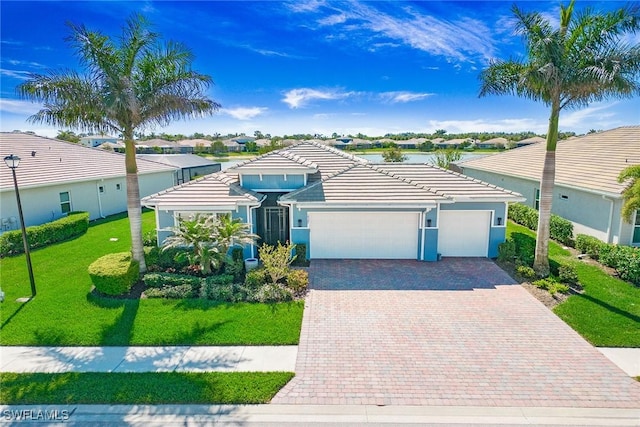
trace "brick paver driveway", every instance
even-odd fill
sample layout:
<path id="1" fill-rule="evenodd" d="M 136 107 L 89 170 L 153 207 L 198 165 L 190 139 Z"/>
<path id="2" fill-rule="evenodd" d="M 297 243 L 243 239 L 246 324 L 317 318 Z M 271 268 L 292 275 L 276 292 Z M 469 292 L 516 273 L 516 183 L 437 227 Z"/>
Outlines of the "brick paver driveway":
<path id="1" fill-rule="evenodd" d="M 274 403 L 325 404 L 431 405 L 597 407 L 640 408 L 640 386 L 583 339 L 489 260 L 479 259 L 446 259 L 435 264 L 410 261 L 342 261 L 314 260 L 310 268 L 311 290 L 306 303 L 296 369 L 296 377 L 272 399 Z"/>

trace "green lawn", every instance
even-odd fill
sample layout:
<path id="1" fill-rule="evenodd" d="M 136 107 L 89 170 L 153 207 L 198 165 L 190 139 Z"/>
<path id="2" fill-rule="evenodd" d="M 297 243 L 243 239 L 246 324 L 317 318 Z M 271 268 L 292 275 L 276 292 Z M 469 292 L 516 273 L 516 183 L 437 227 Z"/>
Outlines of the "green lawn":
<path id="1" fill-rule="evenodd" d="M 169 372 L 165 373 L 70 373 L 48 374 L 42 373 L 22 374 L 0 373 L 0 403 L 13 405 L 22 404 L 252 404 L 267 403 L 295 374 L 284 372 L 258 373 L 223 373 L 219 372 L 201 373 L 186 373 Z"/>
<path id="2" fill-rule="evenodd" d="M 575 265 L 580 282 L 584 289 L 584 294 L 570 296 L 568 300 L 554 308 L 554 312 L 562 319 L 593 345 L 603 347 L 640 347 L 640 288 L 616 278 L 610 276 L 596 266 L 590 265 L 571 257 L 569 252 L 565 250 L 558 244 L 550 242 L 550 258 L 556 261 L 570 262 Z M 519 225 L 509 222 L 507 230 L 508 234 L 515 232 L 521 232 L 535 237 L 535 233 Z"/>
<path id="3" fill-rule="evenodd" d="M 158 299 L 124 300 L 95 297 L 90 293 L 91 283 L 87 270 L 89 264 L 104 254 L 130 250 L 130 241 L 127 217 L 122 215 L 92 225 L 86 234 L 75 239 L 32 252 L 32 260 L 37 290 L 37 297 L 28 303 L 16 302 L 16 298 L 30 296 L 29 280 L 24 256 L 0 259 L 1 286 L 7 295 L 0 311 L 0 345 L 63 345 L 72 346 L 105 345 L 263 345 L 297 344 L 301 325 L 303 302 L 272 304 L 238 304 L 216 303 L 204 300 L 168 300 Z M 154 228 L 154 212 L 145 212 L 143 216 L 143 228 L 146 232 Z"/>

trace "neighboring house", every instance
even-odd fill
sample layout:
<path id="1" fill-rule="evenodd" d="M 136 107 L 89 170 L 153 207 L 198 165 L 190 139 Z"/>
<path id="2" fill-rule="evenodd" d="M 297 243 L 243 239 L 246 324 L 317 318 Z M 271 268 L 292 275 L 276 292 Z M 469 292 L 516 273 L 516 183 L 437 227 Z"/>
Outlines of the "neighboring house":
<path id="1" fill-rule="evenodd" d="M 181 184 L 202 176 L 217 172 L 221 170 L 221 164 L 217 163 L 194 154 L 138 154 L 137 158 L 156 162 L 171 166 L 178 168 L 176 175 L 176 184 Z"/>
<path id="2" fill-rule="evenodd" d="M 151 154 L 159 152 L 167 154 L 174 153 L 182 153 L 181 147 L 177 143 L 157 138 L 152 139 L 136 141 L 137 149 L 137 153 L 147 153 Z"/>
<path id="3" fill-rule="evenodd" d="M 250 225 L 251 231 L 259 235 L 262 241 L 270 244 L 287 241 L 306 244 L 308 258 L 365 258 L 412 259 L 434 261 L 441 256 L 496 257 L 498 244 L 504 241 L 508 203 L 525 200 L 520 195 L 428 164 L 370 164 L 365 160 L 319 143 L 301 142 L 295 145 L 260 156 L 231 168 L 184 184 L 145 198 L 141 203 L 156 210 L 159 244 L 169 235 L 179 219 L 198 213 L 229 213 Z M 247 248 L 245 256 L 255 256 L 255 248 Z"/>
<path id="4" fill-rule="evenodd" d="M 94 148 L 99 146 L 105 143 L 110 143 L 114 144 L 118 143 L 118 138 L 105 135 L 91 135 L 80 138 L 80 144 L 86 147 Z"/>
<path id="5" fill-rule="evenodd" d="M 503 137 L 497 137 L 484 141 L 476 141 L 475 144 L 476 147 L 482 149 L 505 148 L 509 142 L 509 140 Z"/>
<path id="6" fill-rule="evenodd" d="M 212 141 L 204 139 L 185 139 L 177 142 L 176 144 L 179 148 L 174 152 L 186 154 L 190 153 L 198 153 L 207 152 L 211 149 Z"/>
<path id="7" fill-rule="evenodd" d="M 606 242 L 640 246 L 640 215 L 636 212 L 633 223 L 628 223 L 623 220 L 620 213 L 623 202 L 622 193 L 627 184 L 617 183 L 617 177 L 622 170 L 631 165 L 640 164 L 640 126 L 628 126 L 558 142 L 556 153 L 556 173 L 553 206 L 552 212 L 573 222 L 575 233 L 589 234 Z M 457 164 L 464 174 L 517 192 L 526 197 L 526 205 L 538 208 L 539 200 L 539 182 L 543 167 L 546 145 L 538 143 L 499 154 L 471 160 Z"/>
<path id="8" fill-rule="evenodd" d="M 546 143 L 546 139 L 539 136 L 536 136 L 528 138 L 516 142 L 516 147 L 521 147 L 529 145 L 542 143 Z"/>
<path id="9" fill-rule="evenodd" d="M 88 211 L 92 220 L 109 215 L 126 211 L 125 155 L 62 141 L 23 133 L 0 133 L 0 152 L 3 158 L 11 154 L 17 155 L 22 159 L 16 172 L 26 226 L 37 225 L 57 219 L 72 211 Z M 138 160 L 138 167 L 141 197 L 151 194 L 174 185 L 175 168 L 150 161 Z M 0 215 L 3 231 L 19 227 L 17 203 L 11 170 L 4 164 L 0 164 Z"/>

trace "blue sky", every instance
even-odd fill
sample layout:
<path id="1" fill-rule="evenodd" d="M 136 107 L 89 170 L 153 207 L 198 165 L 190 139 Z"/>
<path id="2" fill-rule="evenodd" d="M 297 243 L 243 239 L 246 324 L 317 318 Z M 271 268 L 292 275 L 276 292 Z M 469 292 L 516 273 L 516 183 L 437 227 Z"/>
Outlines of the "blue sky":
<path id="1" fill-rule="evenodd" d="M 64 38 L 68 33 L 67 20 L 116 36 L 128 15 L 137 11 L 147 16 L 164 39 L 184 42 L 195 54 L 194 70 L 210 75 L 215 82 L 208 95 L 223 105 L 221 111 L 207 118 L 176 122 L 166 128 L 149 129 L 159 133 L 245 133 L 252 136 L 255 130 L 274 135 L 305 133 L 330 135 L 363 133 L 372 136 L 404 132 L 430 132 L 445 128 L 449 133 L 493 131 L 546 133 L 548 110 L 543 104 L 507 96 L 478 98 L 478 75 L 490 59 L 522 56 L 522 40 L 513 34 L 511 1 L 370 1 L 341 2 L 312 0 L 308 1 L 203 1 L 183 2 L 161 1 L 1 1 L 0 131 L 31 130 L 41 135 L 56 136 L 56 129 L 26 122 L 26 118 L 37 111 L 39 106 L 16 98 L 15 87 L 32 72 L 41 73 L 49 69 L 80 69 L 76 58 Z M 584 133 L 591 129 L 607 129 L 623 125 L 640 124 L 640 99 L 599 102 L 577 111 L 562 112 L 560 130 Z M 519 1 L 521 9 L 541 11 L 557 22 L 560 2 Z M 623 6 L 623 2 L 608 1 L 598 2 L 578 1 L 577 8 L 588 7 L 605 10 Z M 640 35 L 630 41 L 640 42 Z"/>

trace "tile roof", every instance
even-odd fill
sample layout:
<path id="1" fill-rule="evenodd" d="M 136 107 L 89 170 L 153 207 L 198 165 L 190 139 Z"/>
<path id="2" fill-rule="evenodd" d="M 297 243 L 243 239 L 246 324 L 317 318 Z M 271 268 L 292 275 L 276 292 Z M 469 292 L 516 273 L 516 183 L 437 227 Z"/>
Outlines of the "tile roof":
<path id="1" fill-rule="evenodd" d="M 281 197 L 281 202 L 294 201 L 299 203 L 310 202 L 320 202 L 324 204 L 347 204 L 352 205 L 365 204 L 369 205 L 373 204 L 390 206 L 435 204 L 437 202 L 446 202 L 447 198 L 443 195 L 414 182 L 383 170 L 376 165 L 362 164 L 355 164 L 349 168 L 308 186 Z"/>
<path id="2" fill-rule="evenodd" d="M 91 148 L 81 145 L 25 133 L 0 132 L 0 151 L 2 157 L 12 154 L 18 155 L 21 159 L 17 174 L 20 187 L 37 187 L 66 182 L 71 182 L 120 177 L 125 177 L 125 155 L 96 148 Z M 173 167 L 150 161 L 140 159 L 137 163 L 139 174 L 144 174 L 176 170 Z M 0 167 L 0 190 L 13 190 L 13 183 L 11 170 L 3 164 Z"/>
<path id="3" fill-rule="evenodd" d="M 377 165 L 378 169 L 392 173 L 397 176 L 409 179 L 413 182 L 440 194 L 452 198 L 457 201 L 463 200 L 470 201 L 494 200 L 515 201 L 522 199 L 520 194 L 465 176 L 449 170 L 443 169 L 431 164 L 389 163 Z"/>
<path id="4" fill-rule="evenodd" d="M 314 163 L 318 168 L 318 172 L 309 177 L 309 183 L 314 182 L 344 170 L 356 164 L 361 164 L 368 163 L 367 160 L 344 152 L 340 150 L 316 142 L 304 141 L 286 148 L 288 152 L 297 155 Z"/>
<path id="5" fill-rule="evenodd" d="M 287 149 L 270 152 L 234 166 L 228 169 L 229 173 L 241 172 L 245 173 L 249 172 L 266 171 L 283 171 L 290 170 L 291 172 L 310 173 L 316 173 L 319 167 L 313 162 L 291 152 Z"/>
<path id="6" fill-rule="evenodd" d="M 556 184 L 610 194 L 620 195 L 629 183 L 617 183 L 617 176 L 625 167 L 640 163 L 640 126 L 627 126 L 559 142 L 556 151 Z M 546 148 L 546 144 L 535 144 L 507 151 L 503 153 L 467 161 L 459 165 L 463 170 L 470 169 L 479 170 L 539 181 L 541 176 Z"/>
<path id="7" fill-rule="evenodd" d="M 137 154 L 137 158 L 156 162 L 180 168 L 185 168 L 216 165 L 214 164 L 220 164 L 218 163 L 194 154 Z"/>
<path id="8" fill-rule="evenodd" d="M 233 208 L 238 204 L 253 205 L 262 200 L 265 196 L 239 186 L 236 179 L 222 172 L 217 172 L 146 197 L 142 199 L 142 205 L 147 206 L 175 206 L 196 208 L 201 207 L 209 207 Z"/>

